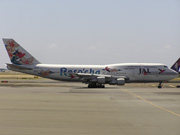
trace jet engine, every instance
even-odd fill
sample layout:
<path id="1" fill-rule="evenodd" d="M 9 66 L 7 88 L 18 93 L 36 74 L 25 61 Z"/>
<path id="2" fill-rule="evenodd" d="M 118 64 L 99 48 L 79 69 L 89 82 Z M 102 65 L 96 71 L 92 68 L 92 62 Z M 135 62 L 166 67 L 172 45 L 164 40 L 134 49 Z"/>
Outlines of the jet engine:
<path id="1" fill-rule="evenodd" d="M 115 79 L 112 80 L 108 83 L 111 85 L 124 85 L 125 83 L 125 79 L 123 78 L 118 78 L 117 80 Z"/>
<path id="2" fill-rule="evenodd" d="M 105 77 L 97 77 L 97 82 L 100 84 L 105 84 Z"/>
<path id="3" fill-rule="evenodd" d="M 116 85 L 117 84 L 117 80 L 114 79 L 110 81 L 109 84 L 112 85 Z"/>
<path id="4" fill-rule="evenodd" d="M 125 83 L 125 79 L 123 78 L 118 78 L 117 81 L 117 85 L 124 85 Z"/>

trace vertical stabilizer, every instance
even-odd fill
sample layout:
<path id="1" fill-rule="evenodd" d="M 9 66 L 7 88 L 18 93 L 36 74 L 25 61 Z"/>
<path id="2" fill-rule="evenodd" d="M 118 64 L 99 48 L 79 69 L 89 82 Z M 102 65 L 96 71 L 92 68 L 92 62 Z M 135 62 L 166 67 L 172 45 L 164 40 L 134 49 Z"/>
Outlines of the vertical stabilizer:
<path id="1" fill-rule="evenodd" d="M 16 42 L 12 39 L 3 39 L 3 41 L 5 45 L 7 51 L 10 59 L 12 63 L 18 65 L 31 66 L 41 63 L 37 60 L 22 47 Z"/>
<path id="2" fill-rule="evenodd" d="M 180 57 L 174 64 L 171 68 L 172 69 L 177 72 L 179 73 L 180 71 Z"/>

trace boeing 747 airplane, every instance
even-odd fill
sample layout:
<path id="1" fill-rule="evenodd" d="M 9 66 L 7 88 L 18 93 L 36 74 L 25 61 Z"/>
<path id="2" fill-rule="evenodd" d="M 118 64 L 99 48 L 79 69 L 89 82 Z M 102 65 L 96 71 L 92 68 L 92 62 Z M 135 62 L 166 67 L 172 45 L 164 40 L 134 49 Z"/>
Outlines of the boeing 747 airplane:
<path id="1" fill-rule="evenodd" d="M 11 64 L 7 64 L 7 68 L 10 70 L 38 76 L 51 79 L 63 81 L 77 81 L 82 82 L 88 84 L 88 88 L 104 88 L 105 84 L 116 85 L 123 85 L 126 83 L 141 82 L 145 83 L 152 82 L 159 82 L 158 88 L 162 87 L 162 83 L 177 77 L 180 65 L 180 58 L 173 66 L 170 70 L 166 65 L 157 63 L 123 63 L 119 64 L 101 65 L 68 65 L 42 64 L 16 42 L 12 39 L 3 39 L 5 46 L 9 56 L 12 63 Z"/>

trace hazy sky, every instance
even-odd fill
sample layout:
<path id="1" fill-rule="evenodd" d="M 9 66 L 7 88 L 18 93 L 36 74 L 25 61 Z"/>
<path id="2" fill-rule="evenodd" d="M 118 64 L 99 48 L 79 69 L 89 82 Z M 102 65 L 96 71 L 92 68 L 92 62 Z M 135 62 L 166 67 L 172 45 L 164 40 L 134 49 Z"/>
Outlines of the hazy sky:
<path id="1" fill-rule="evenodd" d="M 163 63 L 171 66 L 180 56 L 180 0 L 0 0 L 0 38 L 13 38 L 41 62 L 49 64 L 103 64 L 126 63 L 134 62 Z M 10 62 L 3 43 L 0 39 L 0 67 L 5 67 L 4 64 Z"/>

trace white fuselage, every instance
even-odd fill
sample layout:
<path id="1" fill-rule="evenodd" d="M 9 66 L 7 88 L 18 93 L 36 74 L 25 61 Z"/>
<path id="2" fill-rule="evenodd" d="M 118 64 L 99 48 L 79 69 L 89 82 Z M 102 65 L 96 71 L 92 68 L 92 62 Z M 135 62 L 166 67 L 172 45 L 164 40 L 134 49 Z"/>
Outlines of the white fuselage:
<path id="1" fill-rule="evenodd" d="M 64 81 L 81 81 L 81 80 L 76 74 L 80 73 L 84 74 L 88 74 L 100 76 L 105 75 L 111 76 L 116 78 L 120 78 L 125 77 L 126 79 L 126 83 L 129 82 L 161 82 L 170 80 L 178 76 L 178 73 L 170 69 L 166 66 L 164 64 L 146 63 L 125 63 L 123 64 L 100 65 L 61 65 L 43 64 L 39 64 L 35 65 L 32 69 L 34 70 L 20 70 L 14 69 L 18 71 L 39 76 L 52 79 Z M 13 70 L 12 68 L 9 69 Z"/>
<path id="2" fill-rule="evenodd" d="M 179 65 L 174 63 L 173 68 L 176 71 L 173 71 L 163 64 L 153 63 L 124 63 L 120 64 L 100 65 L 58 65 L 46 64 L 42 64 L 22 47 L 13 39 L 4 38 L 3 41 L 11 62 L 13 64 L 7 64 L 8 69 L 16 71 L 34 75 L 57 80 L 66 81 L 79 81 L 88 84 L 88 88 L 105 88 L 104 84 L 117 85 L 123 85 L 128 82 L 159 82 L 158 88 L 161 88 L 161 83 L 169 80 L 174 78 L 178 76 L 177 69 L 179 69 Z M 179 63 L 178 61 L 175 63 Z"/>

